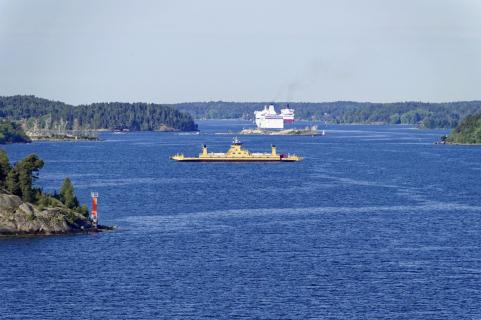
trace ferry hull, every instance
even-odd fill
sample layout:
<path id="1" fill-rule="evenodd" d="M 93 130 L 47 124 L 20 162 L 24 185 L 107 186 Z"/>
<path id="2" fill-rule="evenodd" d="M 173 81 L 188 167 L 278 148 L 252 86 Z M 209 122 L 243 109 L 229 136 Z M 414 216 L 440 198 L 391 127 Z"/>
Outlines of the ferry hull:
<path id="1" fill-rule="evenodd" d="M 283 159 L 229 159 L 212 159 L 190 158 L 186 158 L 180 159 L 170 158 L 178 162 L 294 162 L 302 160 L 300 159 L 302 158 L 296 159 L 291 159 L 287 158 Z"/>
<path id="2" fill-rule="evenodd" d="M 247 150 L 242 148 L 242 143 L 236 138 L 235 138 L 229 150 L 225 153 L 209 153 L 206 145 L 203 145 L 202 150 L 198 157 L 187 157 L 182 154 L 177 154 L 169 158 L 172 160 L 182 162 L 293 162 L 302 160 L 302 157 L 292 154 L 278 154 L 277 151 L 276 146 L 272 145 L 270 153 L 252 153 Z"/>

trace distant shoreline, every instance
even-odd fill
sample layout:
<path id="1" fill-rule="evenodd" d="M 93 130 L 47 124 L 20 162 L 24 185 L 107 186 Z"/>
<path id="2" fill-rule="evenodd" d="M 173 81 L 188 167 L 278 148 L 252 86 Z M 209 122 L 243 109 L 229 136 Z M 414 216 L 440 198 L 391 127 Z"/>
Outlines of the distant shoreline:
<path id="1" fill-rule="evenodd" d="M 477 147 L 481 146 L 481 143 L 463 143 L 447 142 L 445 143 L 439 142 L 435 144 L 449 145 L 453 145 L 466 146 L 472 146 Z"/>
<path id="2" fill-rule="evenodd" d="M 42 137 L 40 138 L 30 138 L 32 142 L 52 141 L 100 141 L 101 139 L 97 137 L 93 138 L 54 138 Z"/>
<path id="3" fill-rule="evenodd" d="M 319 131 L 315 125 L 311 127 L 301 128 L 295 128 L 280 130 L 279 131 L 275 130 L 271 130 L 255 128 L 251 129 L 244 129 L 239 132 L 240 135 L 266 135 L 289 136 L 325 136 L 325 131 L 323 130 Z"/>
<path id="4" fill-rule="evenodd" d="M 312 120 L 298 119 L 293 123 L 305 122 L 316 123 L 320 123 L 326 125 L 332 125 L 355 126 L 391 126 L 406 127 L 410 127 L 414 129 L 431 130 L 448 130 L 453 128 L 422 128 L 414 124 L 401 124 L 379 123 L 337 123 L 327 122 L 320 120 Z M 208 119 L 195 119 L 195 121 L 224 121 L 228 122 L 241 121 L 253 123 L 255 125 L 252 120 L 248 120 L 239 118 L 218 118 L 220 119 L 214 118 Z"/>

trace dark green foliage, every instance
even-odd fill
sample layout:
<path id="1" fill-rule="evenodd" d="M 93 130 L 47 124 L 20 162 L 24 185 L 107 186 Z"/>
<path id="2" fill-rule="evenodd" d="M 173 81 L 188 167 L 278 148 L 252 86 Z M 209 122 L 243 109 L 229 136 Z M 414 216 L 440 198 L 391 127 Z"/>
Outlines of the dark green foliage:
<path id="1" fill-rule="evenodd" d="M 57 199 L 55 195 L 51 195 L 41 192 L 40 192 L 37 197 L 37 203 L 36 203 L 39 208 L 42 209 L 50 207 L 58 207 L 63 205 L 61 201 Z"/>
<path id="2" fill-rule="evenodd" d="M 5 181 L 6 189 L 12 194 L 21 196 L 21 191 L 19 183 L 19 176 L 14 167 L 8 173 Z"/>
<path id="3" fill-rule="evenodd" d="M 449 143 L 474 144 L 481 144 L 481 114 L 466 117 L 456 128 L 452 130 L 451 134 L 444 140 Z"/>
<path id="4" fill-rule="evenodd" d="M 74 187 L 69 177 L 65 178 L 60 190 L 59 194 L 54 196 L 59 200 L 68 208 L 76 211 L 86 217 L 88 217 L 89 213 L 88 209 L 86 205 L 80 205 L 78 200 L 75 194 Z"/>
<path id="5" fill-rule="evenodd" d="M 15 170 L 18 174 L 18 183 L 20 190 L 21 194 L 19 194 L 25 202 L 35 202 L 35 196 L 36 192 L 33 188 L 33 181 L 39 177 L 37 175 L 39 171 L 44 165 L 44 163 L 37 155 L 33 154 L 28 156 L 24 159 L 18 162 L 15 166 Z"/>
<path id="6" fill-rule="evenodd" d="M 338 123 L 387 124 L 409 124 L 427 128 L 448 128 L 455 127 L 460 120 L 471 114 L 481 112 L 481 101 L 438 103 L 406 102 L 394 103 L 364 103 L 345 101 L 337 102 L 313 103 L 290 103 L 290 107 L 295 109 L 297 119 L 319 121 L 324 121 L 330 123 Z M 244 119 L 253 120 L 253 111 L 260 110 L 268 103 L 242 103 L 217 101 L 219 102 L 196 102 L 171 105 L 180 111 L 189 112 L 195 119 Z M 287 103 L 277 103 L 276 106 L 285 106 Z"/>
<path id="7" fill-rule="evenodd" d="M 12 96 L 8 97 L 0 97 L 0 117 L 5 117 L 16 120 L 40 118 L 42 127 L 46 125 L 49 129 L 53 129 L 55 124 L 65 123 L 65 129 L 128 129 L 133 131 L 140 130 L 158 130 L 164 126 L 183 131 L 197 130 L 197 126 L 194 122 L 192 117 L 199 119 L 247 119 L 252 120 L 254 111 L 262 109 L 266 102 L 245 103 L 227 102 L 198 102 L 167 105 L 140 103 L 96 103 L 88 105 L 73 106 L 60 102 L 43 99 L 32 96 Z M 394 103 L 365 103 L 346 101 L 320 103 L 290 103 L 290 107 L 296 109 L 296 119 L 323 121 L 330 123 L 399 124 L 409 124 L 427 128 L 447 128 L 454 127 L 468 115 L 481 112 L 481 101 L 454 102 L 442 103 L 406 102 Z M 287 103 L 278 103 L 277 106 L 285 106 Z"/>
<path id="8" fill-rule="evenodd" d="M 11 168 L 8 157 L 7 153 L 3 150 L 0 150 L 0 185 L 1 187 L 5 187 L 5 183 L 9 172 L 10 172 Z"/>
<path id="9" fill-rule="evenodd" d="M 16 164 L 16 166 L 12 167 L 8 173 L 5 180 L 1 182 L 4 186 L 7 191 L 22 198 L 26 202 L 36 203 L 42 194 L 41 189 L 33 187 L 33 183 L 37 176 L 31 171 L 23 167 L 19 168 Z"/>
<path id="10" fill-rule="evenodd" d="M 65 206 L 71 209 L 77 208 L 79 206 L 79 202 L 76 196 L 75 197 L 74 189 L 73 185 L 69 177 L 65 178 L 59 194 L 59 198 Z"/>
<path id="11" fill-rule="evenodd" d="M 34 118 L 41 118 L 44 126 L 48 115 L 48 129 L 52 129 L 54 124 L 62 123 L 66 125 L 65 129 L 73 129 L 77 125 L 83 129 L 128 129 L 133 131 L 142 130 L 157 130 L 163 127 L 169 127 L 176 130 L 185 131 L 193 131 L 197 130 L 197 126 L 194 122 L 190 114 L 184 113 L 165 105 L 142 103 L 98 103 L 87 105 L 73 106 L 60 102 L 34 97 L 36 96 L 11 96 L 7 97 L 0 97 L 0 117 L 4 117 L 16 120 L 20 120 Z"/>
<path id="12" fill-rule="evenodd" d="M 127 103 L 117 103 L 98 103 L 76 107 L 74 117 L 87 122 L 93 128 L 128 129 L 132 131 L 145 131 L 158 130 L 163 126 L 183 131 L 193 131 L 198 129 L 189 113 L 180 112 L 173 108 L 156 104 L 136 103 L 131 104 Z"/>
<path id="13" fill-rule="evenodd" d="M 82 214 L 84 217 L 88 217 L 89 216 L 89 212 L 87 206 L 84 204 L 80 206 L 75 209 L 78 213 Z"/>
<path id="14" fill-rule="evenodd" d="M 44 166 L 44 162 L 35 154 L 30 155 L 18 162 L 13 166 L 10 165 L 7 155 L 4 150 L 0 150 L 0 187 L 15 195 L 21 197 L 24 201 L 32 203 L 36 205 L 41 209 L 49 207 L 53 207 L 64 206 L 88 217 L 89 213 L 86 205 L 80 206 L 79 202 L 75 194 L 73 185 L 70 179 L 66 178 L 64 181 L 59 194 L 54 193 L 53 195 L 45 193 L 39 188 L 34 187 L 34 182 L 38 177 L 39 170 Z"/>
<path id="15" fill-rule="evenodd" d="M 31 141 L 26 135 L 20 125 L 14 122 L 6 120 L 0 120 L 0 144 L 21 143 L 26 143 Z"/>

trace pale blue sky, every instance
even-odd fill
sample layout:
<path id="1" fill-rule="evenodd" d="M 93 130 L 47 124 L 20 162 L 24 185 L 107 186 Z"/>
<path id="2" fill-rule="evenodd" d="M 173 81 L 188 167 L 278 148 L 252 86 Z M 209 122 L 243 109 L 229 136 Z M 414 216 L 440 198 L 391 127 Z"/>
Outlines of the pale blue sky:
<path id="1" fill-rule="evenodd" d="M 481 99 L 481 0 L 304 0 L 292 1 L 270 0 L 174 0 L 170 1 L 70 0 L 0 0 L 0 95 L 31 94 L 76 104 L 98 101 L 142 101 L 163 103 L 216 100 L 239 101 L 322 101 L 345 100 L 368 101 L 444 101 Z"/>

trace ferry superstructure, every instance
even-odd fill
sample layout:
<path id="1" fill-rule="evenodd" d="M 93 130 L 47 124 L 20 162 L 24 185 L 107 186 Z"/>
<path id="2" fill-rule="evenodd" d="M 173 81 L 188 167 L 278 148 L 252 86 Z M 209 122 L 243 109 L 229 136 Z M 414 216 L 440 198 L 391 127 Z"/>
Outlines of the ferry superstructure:
<path id="1" fill-rule="evenodd" d="M 202 145 L 202 151 L 198 157 L 187 157 L 182 154 L 177 154 L 171 157 L 172 160 L 183 162 L 293 162 L 302 160 L 303 158 L 296 155 L 288 154 L 278 154 L 277 151 L 276 146 L 272 145 L 270 153 L 254 153 L 242 148 L 242 143 L 237 138 L 234 138 L 229 150 L 225 153 L 218 153 L 208 152 L 208 149 L 206 145 Z"/>
<path id="2" fill-rule="evenodd" d="M 295 114 L 295 110 L 288 107 L 287 105 L 287 107 L 280 110 L 282 116 L 284 121 L 284 124 L 291 124 L 294 122 Z"/>
<path id="3" fill-rule="evenodd" d="M 284 124 L 292 124 L 294 121 L 294 109 L 289 108 L 289 105 L 285 108 L 281 109 L 280 115 L 276 111 L 274 105 L 265 106 L 263 110 L 254 112 L 255 116 L 255 122 L 258 128 L 265 129 L 284 129 Z"/>
<path id="4" fill-rule="evenodd" d="M 255 122 L 258 128 L 269 129 L 284 129 L 284 121 L 282 115 L 277 114 L 274 105 L 264 106 L 264 109 L 261 111 L 254 111 L 255 117 Z"/>

